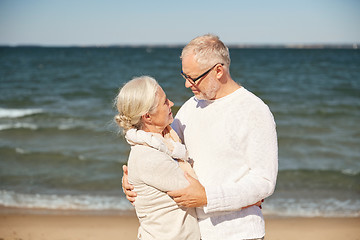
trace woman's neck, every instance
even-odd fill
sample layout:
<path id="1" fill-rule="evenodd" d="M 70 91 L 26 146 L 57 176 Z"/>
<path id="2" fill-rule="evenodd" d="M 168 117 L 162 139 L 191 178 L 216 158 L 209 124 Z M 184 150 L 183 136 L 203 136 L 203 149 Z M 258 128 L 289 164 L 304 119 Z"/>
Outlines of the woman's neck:
<path id="1" fill-rule="evenodd" d="M 167 128 L 162 129 L 158 128 L 159 127 L 146 125 L 144 126 L 143 126 L 141 130 L 142 130 L 146 132 L 148 132 L 160 134 L 163 136 L 165 135 L 165 129 Z"/>

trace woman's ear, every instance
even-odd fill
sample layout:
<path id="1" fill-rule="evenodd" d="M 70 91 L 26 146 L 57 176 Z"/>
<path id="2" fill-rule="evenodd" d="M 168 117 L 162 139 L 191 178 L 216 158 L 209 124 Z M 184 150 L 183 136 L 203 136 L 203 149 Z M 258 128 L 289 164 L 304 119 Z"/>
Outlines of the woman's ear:
<path id="1" fill-rule="evenodd" d="M 145 113 L 147 114 L 142 115 L 142 119 L 144 123 L 149 124 L 151 124 L 151 117 L 149 113 Z"/>

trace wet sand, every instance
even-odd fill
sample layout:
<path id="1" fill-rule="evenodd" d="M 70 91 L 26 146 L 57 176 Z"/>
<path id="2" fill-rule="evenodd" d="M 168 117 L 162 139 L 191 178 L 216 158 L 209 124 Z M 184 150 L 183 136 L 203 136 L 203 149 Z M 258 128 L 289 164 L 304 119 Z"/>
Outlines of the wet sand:
<path id="1" fill-rule="evenodd" d="M 78 214 L 63 212 L 59 214 L 55 213 L 49 214 L 35 213 L 23 213 L 19 211 L 15 213 L 0 211 L 0 240 L 119 240 L 136 239 L 137 231 L 139 225 L 136 217 L 133 212 L 127 213 L 123 215 L 115 214 L 109 214 L 105 215 L 97 214 Z M 360 218 L 288 218 L 266 217 L 266 239 L 269 240 L 305 240 L 320 240 L 324 239 L 329 240 L 334 239 L 360 240 Z"/>

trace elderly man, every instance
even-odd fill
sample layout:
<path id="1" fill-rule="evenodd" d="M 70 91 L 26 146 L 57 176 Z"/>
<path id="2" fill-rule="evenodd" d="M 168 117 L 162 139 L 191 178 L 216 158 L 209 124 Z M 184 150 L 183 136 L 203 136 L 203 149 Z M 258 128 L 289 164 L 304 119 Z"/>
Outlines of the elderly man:
<path id="1" fill-rule="evenodd" d="M 186 146 L 190 157 L 194 162 L 193 166 L 199 181 L 187 175 L 190 185 L 186 188 L 168 193 L 178 205 L 188 207 L 197 207 L 197 214 L 202 240 L 215 239 L 262 239 L 265 234 L 265 228 L 264 219 L 260 208 L 256 206 L 249 206 L 271 195 L 275 188 L 278 164 L 277 138 L 275 122 L 267 105 L 259 98 L 238 84 L 232 79 L 229 71 L 230 63 L 229 50 L 217 36 L 211 35 L 204 35 L 194 39 L 182 50 L 182 75 L 185 79 L 185 86 L 191 89 L 194 94 L 179 110 L 172 125 Z M 127 183 L 122 182 L 129 200 L 134 200 L 135 193 L 128 191 L 132 189 Z"/>

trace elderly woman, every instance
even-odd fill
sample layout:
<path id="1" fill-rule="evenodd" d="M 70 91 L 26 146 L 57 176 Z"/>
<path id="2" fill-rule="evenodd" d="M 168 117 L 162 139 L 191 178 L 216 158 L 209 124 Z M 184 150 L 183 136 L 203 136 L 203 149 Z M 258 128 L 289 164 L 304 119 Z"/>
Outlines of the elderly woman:
<path id="1" fill-rule="evenodd" d="M 184 175 L 184 170 L 194 176 L 192 169 L 187 161 L 186 149 L 170 126 L 173 119 L 171 108 L 173 104 L 166 96 L 164 92 L 154 78 L 143 76 L 130 81 L 123 86 L 115 100 L 118 113 L 115 117 L 115 121 L 124 131 L 126 140 L 131 146 L 128 162 L 128 181 L 133 185 L 137 195 L 135 206 L 136 213 L 140 223 L 138 238 L 143 240 L 152 239 L 200 239 L 198 224 L 195 209 L 179 207 L 165 192 L 183 188 L 189 184 Z"/>

